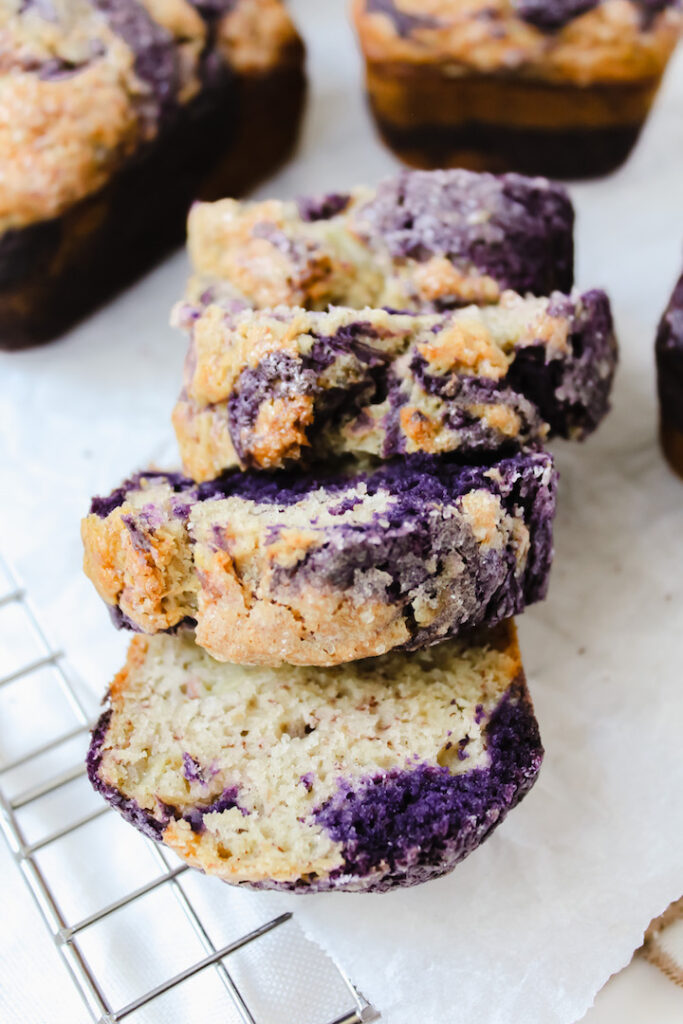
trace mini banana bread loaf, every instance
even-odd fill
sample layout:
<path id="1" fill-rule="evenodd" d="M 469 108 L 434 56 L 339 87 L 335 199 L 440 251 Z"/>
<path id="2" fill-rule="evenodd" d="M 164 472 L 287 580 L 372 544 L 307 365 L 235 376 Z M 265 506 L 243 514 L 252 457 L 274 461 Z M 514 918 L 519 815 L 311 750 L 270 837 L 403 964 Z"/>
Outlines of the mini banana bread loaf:
<path id="1" fill-rule="evenodd" d="M 149 472 L 131 479 L 106 498 L 96 498 L 82 528 L 85 551 L 84 569 L 119 624 L 151 634 L 194 624 L 197 643 L 219 660 L 245 664 L 331 665 L 384 653 L 393 648 L 418 649 L 479 625 L 493 625 L 545 596 L 551 560 L 556 481 L 551 456 L 539 453 L 521 453 L 488 466 L 460 466 L 443 457 L 412 455 L 361 474 L 355 462 L 347 472 L 308 474 L 235 472 L 199 486 L 179 475 Z"/>
<path id="2" fill-rule="evenodd" d="M 366 188 L 291 201 L 239 203 L 229 200 L 193 206 L 188 223 L 188 246 L 195 273 L 188 288 L 188 301 L 202 305 L 217 299 L 258 308 L 292 305 L 323 311 L 331 303 L 357 308 L 385 306 L 400 310 L 438 310 L 465 304 L 497 302 L 503 289 L 543 296 L 555 290 L 569 292 L 573 283 L 573 207 L 565 189 L 546 180 L 510 175 L 499 177 L 460 170 L 404 173 L 381 183 L 375 190 Z"/>
<path id="3" fill-rule="evenodd" d="M 656 356 L 659 400 L 660 404 L 660 434 L 663 451 L 672 467 L 683 477 L 683 274 L 677 284 L 665 313 L 660 323 L 656 341 Z"/>
<path id="4" fill-rule="evenodd" d="M 119 813 L 149 837 L 164 843 L 202 872 L 248 887 L 309 893 L 327 890 L 380 891 L 420 883 L 446 873 L 484 841 L 533 785 L 544 755 L 524 677 L 513 624 L 507 621 L 493 631 L 412 654 L 392 654 L 335 668 L 247 668 L 216 663 L 187 637 L 134 638 L 126 664 L 109 689 L 109 705 L 93 734 L 87 768 L 92 784 Z"/>
<path id="5" fill-rule="evenodd" d="M 0 347 L 13 347 L 54 337 L 183 239 L 187 209 L 197 194 L 209 199 L 240 192 L 277 166 L 293 145 L 304 94 L 303 45 L 279 0 L 4 0 L 0 8 L 0 155 Z"/>
<path id="6" fill-rule="evenodd" d="M 234 467 L 270 469 L 352 453 L 365 453 L 386 458 L 416 452 L 496 452 L 542 442 L 551 430 L 565 437 L 584 438 L 606 413 L 617 353 L 608 298 L 601 291 L 570 297 L 555 292 L 550 298 L 523 298 L 512 292 L 504 292 L 500 304 L 429 315 L 389 313 L 385 310 L 334 308 L 324 313 L 281 307 L 273 311 L 245 311 L 235 314 L 213 304 L 201 312 L 182 303 L 176 310 L 176 321 L 191 331 L 184 387 L 173 417 L 186 474 L 201 482 Z"/>
<path id="7" fill-rule="evenodd" d="M 406 162 L 422 167 L 460 166 L 498 171 L 509 170 L 567 178 L 601 175 L 611 171 L 626 159 L 640 132 L 681 29 L 680 0 L 469 0 L 352 0 L 353 15 L 366 65 L 368 96 L 383 140 Z"/>

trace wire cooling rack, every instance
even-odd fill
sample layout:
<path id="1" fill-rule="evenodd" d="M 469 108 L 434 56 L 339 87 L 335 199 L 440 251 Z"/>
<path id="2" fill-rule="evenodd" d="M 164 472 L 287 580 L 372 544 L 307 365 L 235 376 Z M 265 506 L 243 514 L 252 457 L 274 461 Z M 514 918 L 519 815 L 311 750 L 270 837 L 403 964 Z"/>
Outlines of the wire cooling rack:
<path id="1" fill-rule="evenodd" d="M 172 1019 L 173 1004 L 187 1022 L 182 995 L 201 974 L 202 1020 L 206 1015 L 207 974 L 213 974 L 213 995 L 224 1002 L 215 1019 L 238 1024 L 362 1024 L 379 1016 L 336 964 L 304 937 L 288 913 L 270 916 L 244 931 L 243 924 L 257 913 L 245 893 L 194 873 L 162 847 L 134 832 L 89 789 L 83 763 L 92 718 L 71 679 L 63 652 L 51 648 L 31 600 L 5 561 L 0 558 L 0 634 L 24 637 L 0 676 L 0 700 L 8 698 L 13 721 L 0 703 L 5 751 L 0 749 L 0 825 L 17 864 L 93 1021 L 105 1024 L 130 1020 L 151 1022 Z M 163 976 L 149 980 L 149 972 L 137 968 L 149 956 L 157 910 L 144 904 L 169 899 L 194 938 L 176 942 L 174 949 L 192 953 L 184 965 L 175 954 L 163 961 Z M 7 738 L 22 733 L 31 735 L 31 747 L 17 751 Z M 113 836 L 93 836 L 94 828 L 123 829 Z M 221 934 L 221 925 L 226 925 L 238 934 Z M 51 704 L 47 705 L 41 687 L 48 688 Z M 121 918 L 133 913 L 134 919 L 122 924 Z M 89 872 L 98 882 L 88 887 Z M 63 702 L 55 711 L 55 695 Z M 37 713 L 38 706 L 54 710 Z"/>

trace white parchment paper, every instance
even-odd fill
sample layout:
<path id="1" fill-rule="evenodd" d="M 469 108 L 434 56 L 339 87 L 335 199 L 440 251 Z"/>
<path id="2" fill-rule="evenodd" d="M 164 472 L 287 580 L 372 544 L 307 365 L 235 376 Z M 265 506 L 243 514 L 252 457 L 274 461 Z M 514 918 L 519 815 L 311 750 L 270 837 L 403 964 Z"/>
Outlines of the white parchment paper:
<path id="1" fill-rule="evenodd" d="M 606 979 L 628 961 L 650 920 L 683 891 L 683 485 L 667 470 L 657 449 L 652 345 L 656 324 L 679 271 L 683 238 L 683 53 L 678 54 L 637 151 L 624 170 L 602 181 L 571 188 L 577 207 L 577 284 L 606 287 L 613 300 L 622 354 L 611 416 L 585 446 L 555 445 L 561 483 L 554 569 L 549 599 L 519 620 L 523 651 L 547 754 L 537 787 L 487 844 L 449 877 L 409 891 L 374 897 L 341 894 L 303 898 L 238 894 L 252 906 L 293 910 L 307 931 L 340 958 L 350 975 L 390 1024 L 570 1024 L 581 1017 Z M 168 309 L 182 291 L 187 266 L 181 253 L 67 337 L 44 349 L 0 355 L 0 544 L 30 588 L 54 641 L 65 649 L 84 689 L 98 696 L 121 663 L 127 638 L 111 629 L 107 614 L 80 571 L 79 521 L 93 493 L 106 493 L 134 469 L 154 461 L 168 466 L 177 461 L 168 417 L 178 390 L 185 342 L 167 327 Z M 309 46 L 312 97 L 299 154 L 260 194 L 284 196 L 374 182 L 397 166 L 376 140 L 361 96 L 359 62 L 341 0 L 291 0 Z M 46 1014 L 39 977 L 28 988 L 19 971 L 44 939 L 18 926 L 19 946 L 12 942 L 6 918 L 0 936 L 1 1005 L 20 1010 L 22 1023 L 77 1021 L 69 999 Z M 213 1020 L 194 1002 L 185 1011 L 184 1022 Z M 212 886 L 214 911 L 229 904 L 226 887 Z M 12 658 L 13 636 L 0 639 Z"/>

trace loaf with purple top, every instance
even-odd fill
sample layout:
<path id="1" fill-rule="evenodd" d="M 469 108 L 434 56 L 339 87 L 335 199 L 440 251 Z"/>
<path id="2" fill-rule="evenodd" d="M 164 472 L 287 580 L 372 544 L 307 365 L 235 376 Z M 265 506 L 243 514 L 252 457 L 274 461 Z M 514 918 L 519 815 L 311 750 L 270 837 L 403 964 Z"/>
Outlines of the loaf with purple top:
<path id="1" fill-rule="evenodd" d="M 182 304 L 176 309 L 176 319 L 192 336 L 186 364 L 185 385 L 173 417 L 185 472 L 198 482 L 210 479 L 233 467 L 270 469 L 360 452 L 385 458 L 417 452 L 495 453 L 541 443 L 551 432 L 580 440 L 593 430 L 606 412 L 617 354 L 609 303 L 604 292 L 594 291 L 581 295 L 523 299 L 514 292 L 504 292 L 498 305 L 466 308 L 443 314 L 400 314 L 374 309 L 333 308 L 326 313 L 279 307 L 272 311 L 229 312 L 216 303 L 202 310 Z"/>
<path id="2" fill-rule="evenodd" d="M 656 342 L 656 355 L 658 390 L 660 409 L 660 434 L 663 451 L 672 467 L 683 477 L 683 274 L 675 287 L 667 308 L 660 322 Z"/>
<path id="3" fill-rule="evenodd" d="M 384 653 L 394 648 L 416 649 L 434 644 L 475 626 L 495 624 L 545 596 L 551 560 L 556 478 L 549 454 L 523 453 L 487 466 L 462 466 L 442 457 L 413 455 L 361 474 L 355 464 L 344 472 L 310 474 L 235 472 L 199 486 L 177 474 L 149 473 L 136 476 L 106 498 L 96 498 L 82 528 L 86 572 L 120 624 L 151 634 L 194 624 L 197 643 L 219 660 L 245 664 L 331 665 Z"/>
<path id="4" fill-rule="evenodd" d="M 323 311 L 330 303 L 359 308 L 367 306 L 419 311 L 443 309 L 465 304 L 497 302 L 505 289 L 545 296 L 554 290 L 569 291 L 573 283 L 573 207 L 565 189 L 544 179 L 476 174 L 462 170 L 403 173 L 377 186 L 291 201 L 240 203 L 228 199 L 212 204 L 195 204 L 188 221 L 188 245 L 194 271 L 188 290 L 189 302 L 201 305 L 216 300 L 259 308 L 290 304 Z"/>
<path id="5" fill-rule="evenodd" d="M 282 161 L 294 142 L 304 94 L 303 45 L 279 0 L 3 0 L 0 11 L 0 153 L 0 347 L 14 347 L 54 337 L 183 239 L 187 208 L 197 194 L 209 199 L 242 192 Z"/>
<path id="6" fill-rule="evenodd" d="M 186 637 L 134 638 L 126 664 L 109 689 L 109 705 L 92 736 L 87 769 L 93 786 L 126 819 L 151 838 L 166 844 L 193 866 L 233 884 L 306 893 L 329 890 L 380 891 L 421 883 L 449 871 L 484 841 L 535 783 L 543 753 L 511 621 L 491 631 L 411 654 L 392 654 L 335 668 L 250 668 L 218 664 Z"/>
<path id="7" fill-rule="evenodd" d="M 637 140 L 681 31 L 681 0 L 467 0 L 352 0 L 353 16 L 365 62 L 368 100 L 384 141 L 407 163 L 421 167 L 470 167 L 477 170 L 516 171 L 565 179 L 609 173 L 625 160 Z"/>

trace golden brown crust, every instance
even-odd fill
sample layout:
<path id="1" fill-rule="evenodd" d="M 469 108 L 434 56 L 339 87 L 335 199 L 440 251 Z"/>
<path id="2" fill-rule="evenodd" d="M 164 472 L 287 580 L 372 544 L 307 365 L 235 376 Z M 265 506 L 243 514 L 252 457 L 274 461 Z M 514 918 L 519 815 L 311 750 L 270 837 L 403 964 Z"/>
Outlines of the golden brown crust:
<path id="1" fill-rule="evenodd" d="M 82 521 L 81 532 L 84 548 L 84 571 L 94 584 L 99 595 L 109 606 L 118 606 L 125 615 L 129 616 L 142 631 L 152 633 L 170 628 L 192 613 L 192 605 L 183 600 L 187 590 L 192 588 L 192 580 L 186 578 L 178 564 L 179 554 L 177 534 L 169 530 L 160 529 L 147 539 L 144 548 L 136 542 L 134 532 L 127 527 L 125 518 L 133 509 L 124 502 L 116 515 L 104 520 L 95 515 L 88 516 Z"/>
<path id="2" fill-rule="evenodd" d="M 416 27 L 407 35 L 400 35 L 389 16 L 366 10 L 367 0 L 353 0 L 353 15 L 365 58 L 371 64 L 440 64 L 449 77 L 474 71 L 484 74 L 518 75 L 552 81 L 567 81 L 582 85 L 598 82 L 626 81 L 659 77 L 680 34 L 681 18 L 679 12 L 669 9 L 658 14 L 649 28 L 644 28 L 638 6 L 626 0 L 605 0 L 595 8 L 571 20 L 556 32 L 546 34 L 517 16 L 511 0 L 396 0 L 396 6 L 402 13 L 433 17 L 442 23 L 436 27 Z"/>
<path id="3" fill-rule="evenodd" d="M 258 226 L 265 223 L 276 226 L 284 225 L 288 205 L 275 199 L 247 206 L 230 199 L 213 204 L 197 204 L 191 209 L 188 220 L 188 248 L 192 264 L 197 274 L 210 276 L 226 281 L 249 298 L 251 303 L 258 308 L 274 307 L 281 304 L 315 307 L 321 300 L 325 304 L 330 300 L 329 285 L 335 270 L 331 255 L 322 248 L 312 246 L 296 272 L 291 259 L 285 252 L 280 252 L 267 238 L 257 236 Z"/>
<path id="4" fill-rule="evenodd" d="M 66 89 L 64 82 L 42 80 L 33 75 L 13 72 L 0 79 L 0 150 L 4 156 L 0 180 L 0 230 L 19 227 L 32 221 L 54 217 L 88 193 L 96 191 L 111 177 L 140 142 L 142 127 L 130 98 L 135 79 L 132 70 L 132 55 L 123 44 L 112 43 L 111 60 L 97 62 L 75 75 Z"/>
<path id="5" fill-rule="evenodd" d="M 285 605 L 276 599 L 272 578 L 275 570 L 294 564 L 316 540 L 315 535 L 289 532 L 265 554 L 249 548 L 247 537 L 233 537 L 234 554 L 222 550 L 211 554 L 203 545 L 196 550 L 196 562 L 201 584 L 198 600 L 196 638 L 198 643 L 218 660 L 247 664 L 279 665 L 283 662 L 295 665 L 333 665 L 383 653 L 407 641 L 409 633 L 400 607 L 380 601 L 364 600 L 361 608 L 349 597 L 339 593 L 326 594 L 316 589 L 291 589 Z M 249 575 L 244 574 L 249 563 Z"/>
<path id="6" fill-rule="evenodd" d="M 221 20 L 218 30 L 218 45 L 226 60 L 240 74 L 251 75 L 263 73 L 283 61 L 288 51 L 298 45 L 299 39 L 296 29 L 287 11 L 280 0 L 239 0 Z"/>
<path id="7" fill-rule="evenodd" d="M 108 699 L 115 709 L 121 706 L 126 697 L 132 692 L 132 685 L 139 671 L 143 667 L 149 645 L 148 639 L 141 635 L 137 635 L 132 638 L 128 648 L 125 665 L 115 676 L 109 688 Z"/>

